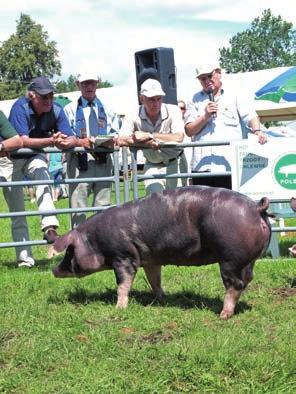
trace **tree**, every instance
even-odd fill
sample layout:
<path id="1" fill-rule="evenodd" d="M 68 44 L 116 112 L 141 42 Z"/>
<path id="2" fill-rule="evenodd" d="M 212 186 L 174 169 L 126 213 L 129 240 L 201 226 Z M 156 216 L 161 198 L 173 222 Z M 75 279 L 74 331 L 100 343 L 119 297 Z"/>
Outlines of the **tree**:
<path id="1" fill-rule="evenodd" d="M 76 83 L 76 76 L 75 76 L 71 74 L 68 78 L 67 81 L 62 80 L 57 82 L 55 86 L 57 92 L 61 93 L 66 92 L 70 92 L 78 90 Z"/>
<path id="2" fill-rule="evenodd" d="M 68 78 L 67 81 L 62 80 L 56 83 L 56 90 L 58 93 L 62 93 L 75 91 L 79 89 L 78 88 L 76 84 L 77 76 L 75 76 L 71 74 Z M 98 88 L 103 88 L 112 87 L 113 85 L 108 81 L 102 81 L 102 80 L 99 76 L 98 79 Z"/>
<path id="3" fill-rule="evenodd" d="M 43 30 L 42 25 L 36 23 L 31 19 L 29 15 L 21 14 L 19 21 L 17 21 L 16 33 L 10 36 L 8 40 L 4 41 L 0 49 L 0 99 L 5 99 L 14 98 L 25 92 L 26 85 L 36 76 L 45 76 L 51 79 L 55 74 L 60 76 L 61 68 L 61 64 L 58 58 L 58 52 L 55 41 L 50 41 L 47 32 Z"/>
<path id="4" fill-rule="evenodd" d="M 222 68 L 231 73 L 251 71 L 276 67 L 296 65 L 296 30 L 293 30 L 293 24 L 285 21 L 280 16 L 274 17 L 269 9 L 263 11 L 262 18 L 256 17 L 251 24 L 251 28 L 239 33 L 230 39 L 230 48 L 225 48 L 219 49 L 220 56 L 219 60 Z"/>

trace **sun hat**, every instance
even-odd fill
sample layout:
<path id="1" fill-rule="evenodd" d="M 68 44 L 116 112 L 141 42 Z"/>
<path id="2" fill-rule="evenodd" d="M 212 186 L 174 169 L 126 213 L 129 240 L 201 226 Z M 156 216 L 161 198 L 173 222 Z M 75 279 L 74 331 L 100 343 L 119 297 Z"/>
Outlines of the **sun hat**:
<path id="1" fill-rule="evenodd" d="M 196 68 L 196 78 L 198 78 L 203 75 L 207 74 L 211 74 L 213 71 L 217 71 L 221 72 L 221 67 L 216 65 L 213 66 L 212 64 L 203 64 L 205 65 L 200 65 L 200 66 Z"/>
<path id="2" fill-rule="evenodd" d="M 99 79 L 97 73 L 89 71 L 85 71 L 87 72 L 82 72 L 79 74 L 78 75 L 77 80 L 78 82 L 82 82 L 90 80 L 98 81 Z"/>
<path id="3" fill-rule="evenodd" d="M 149 78 L 149 79 L 142 83 L 141 87 L 140 94 L 145 96 L 148 97 L 161 96 L 165 96 L 165 92 L 162 89 L 160 82 L 154 79 Z"/>

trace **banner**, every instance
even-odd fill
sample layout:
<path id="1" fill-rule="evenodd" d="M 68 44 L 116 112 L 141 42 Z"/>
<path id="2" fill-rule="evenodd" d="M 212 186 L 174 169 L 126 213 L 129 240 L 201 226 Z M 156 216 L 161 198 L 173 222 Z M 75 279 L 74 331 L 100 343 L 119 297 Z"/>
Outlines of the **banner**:
<path id="1" fill-rule="evenodd" d="M 231 150 L 232 189 L 247 195 L 253 199 L 258 200 L 265 196 L 271 199 L 289 199 L 296 196 L 296 138 L 269 138 L 268 142 L 261 146 L 255 137 L 251 137 L 249 140 L 245 140 L 232 142 L 230 146 Z"/>

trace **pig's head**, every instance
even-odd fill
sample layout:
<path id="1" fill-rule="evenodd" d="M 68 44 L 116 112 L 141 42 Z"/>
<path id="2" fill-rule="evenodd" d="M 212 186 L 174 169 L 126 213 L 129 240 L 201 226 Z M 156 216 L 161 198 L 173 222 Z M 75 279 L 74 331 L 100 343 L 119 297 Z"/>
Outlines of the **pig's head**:
<path id="1" fill-rule="evenodd" d="M 288 247 L 290 254 L 291 257 L 295 257 L 296 259 L 296 244 L 291 247 L 289 249 Z"/>
<path id="2" fill-rule="evenodd" d="M 57 252 L 61 252 L 66 249 L 66 251 L 63 259 L 58 266 L 53 268 L 53 273 L 56 278 L 72 277 L 82 277 L 101 270 L 105 269 L 103 256 L 96 254 L 90 246 L 85 233 L 81 233 L 75 230 L 74 230 L 60 237 L 54 242 L 53 247 Z"/>

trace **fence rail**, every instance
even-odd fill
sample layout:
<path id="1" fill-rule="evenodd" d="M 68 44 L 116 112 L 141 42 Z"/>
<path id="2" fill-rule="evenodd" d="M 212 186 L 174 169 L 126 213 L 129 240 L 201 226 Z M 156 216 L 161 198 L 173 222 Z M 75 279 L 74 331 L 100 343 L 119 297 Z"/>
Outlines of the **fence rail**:
<path id="1" fill-rule="evenodd" d="M 114 171 L 113 176 L 109 177 L 87 178 L 71 179 L 67 178 L 58 183 L 65 184 L 74 184 L 82 181 L 87 183 L 94 182 L 110 181 L 114 184 L 115 200 L 115 205 L 120 205 L 121 203 L 129 201 L 131 187 L 133 192 L 133 200 L 139 199 L 139 183 L 147 179 L 178 178 L 197 178 L 205 175 L 205 173 L 179 173 L 167 175 L 148 175 L 139 174 L 137 158 L 138 147 L 109 149 L 100 147 L 93 150 L 96 152 L 107 152 L 112 154 Z M 15 217 L 28 216 L 26 217 L 59 214 L 70 214 L 78 212 L 98 212 L 111 207 L 106 207 L 65 208 L 48 211 L 30 211 L 16 212 L 0 213 L 0 219 L 5 219 Z M 42 181 L 34 181 L 0 182 L 0 188 L 21 186 L 52 185 L 56 184 L 54 180 Z M 164 147 L 169 147 L 188 148 L 193 147 L 230 145 L 229 141 L 218 141 L 209 143 L 205 142 L 200 142 L 176 144 L 170 144 L 166 143 Z M 46 245 L 47 242 L 43 240 L 31 240 L 22 242 L 4 242 L 0 243 L 0 249 L 18 246 L 27 246 Z M 25 149 L 17 150 L 16 154 L 49 153 L 62 152 L 56 148 L 34 149 Z M 296 231 L 296 227 L 286 226 L 276 227 L 272 226 L 272 233 Z M 290 202 L 288 199 L 273 199 L 269 202 L 278 204 Z M 74 148 L 64 151 L 68 153 L 75 152 L 85 152 L 85 148 Z M 123 202 L 120 198 L 120 185 L 123 184 Z M 208 177 L 219 175 L 219 173 L 206 173 Z M 231 175 L 230 170 L 223 175 Z M 129 163 L 128 156 L 129 150 L 131 158 Z M 118 159 L 121 153 L 121 165 Z"/>

